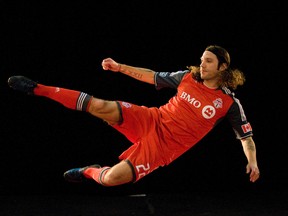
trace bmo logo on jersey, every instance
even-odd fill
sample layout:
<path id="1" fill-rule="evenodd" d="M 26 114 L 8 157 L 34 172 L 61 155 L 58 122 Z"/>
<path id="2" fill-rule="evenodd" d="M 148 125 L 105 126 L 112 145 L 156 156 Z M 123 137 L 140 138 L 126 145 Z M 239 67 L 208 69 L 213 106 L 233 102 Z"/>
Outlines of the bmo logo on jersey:
<path id="1" fill-rule="evenodd" d="M 215 116 L 216 112 L 215 108 L 214 107 L 210 105 L 206 105 L 202 110 L 202 114 L 204 118 L 209 119 Z"/>
<path id="2" fill-rule="evenodd" d="M 201 102 L 187 93 L 185 92 L 181 92 L 183 93 L 179 96 L 191 104 L 196 108 L 200 108 L 202 104 L 201 103 Z M 211 105 L 207 105 L 203 107 L 202 111 L 202 115 L 205 119 L 209 119 L 215 116 L 216 112 L 215 107 L 214 107 Z"/>
<path id="3" fill-rule="evenodd" d="M 186 92 L 182 92 L 182 94 L 180 95 L 181 96 L 179 97 L 184 99 L 195 107 L 198 108 L 202 107 L 201 106 L 201 102 L 197 100 L 193 97 L 187 93 Z"/>

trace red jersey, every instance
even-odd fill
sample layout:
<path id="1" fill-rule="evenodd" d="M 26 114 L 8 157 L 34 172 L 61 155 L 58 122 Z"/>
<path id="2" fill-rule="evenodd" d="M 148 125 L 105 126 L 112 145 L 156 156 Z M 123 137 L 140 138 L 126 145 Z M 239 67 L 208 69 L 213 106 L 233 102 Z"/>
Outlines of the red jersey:
<path id="1" fill-rule="evenodd" d="M 201 140 L 206 135 L 226 116 L 229 120 L 235 132 L 238 139 L 244 138 L 252 135 L 252 129 L 247 120 L 239 100 L 235 98 L 233 93 L 228 88 L 215 89 L 211 89 L 193 79 L 189 71 L 181 71 L 173 73 L 163 72 L 155 73 L 155 82 L 156 88 L 161 88 L 166 87 L 177 88 L 177 93 L 164 105 L 157 108 L 155 107 L 149 108 L 124 102 L 118 102 L 123 119 L 123 124 L 113 126 L 125 135 L 134 145 L 120 155 L 120 159 L 126 159 L 134 169 L 135 173 L 135 180 L 138 180 L 158 167 L 167 165 L 173 161 Z"/>

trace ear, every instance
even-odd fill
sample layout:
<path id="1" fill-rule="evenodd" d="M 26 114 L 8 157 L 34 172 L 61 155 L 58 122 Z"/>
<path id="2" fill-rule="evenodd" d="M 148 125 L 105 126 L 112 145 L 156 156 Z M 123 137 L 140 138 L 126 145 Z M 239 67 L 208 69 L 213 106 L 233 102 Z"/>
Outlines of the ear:
<path id="1" fill-rule="evenodd" d="M 222 71 L 228 68 L 226 63 L 222 63 L 220 67 L 221 72 Z"/>

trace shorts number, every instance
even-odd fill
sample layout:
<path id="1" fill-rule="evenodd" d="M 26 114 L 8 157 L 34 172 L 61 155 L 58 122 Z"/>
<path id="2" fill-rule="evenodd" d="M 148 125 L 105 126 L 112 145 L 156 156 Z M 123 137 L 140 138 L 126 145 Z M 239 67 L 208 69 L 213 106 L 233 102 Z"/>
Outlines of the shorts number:
<path id="1" fill-rule="evenodd" d="M 144 176 L 149 173 L 150 169 L 150 165 L 148 162 L 146 166 L 142 164 L 141 165 L 137 165 L 136 168 L 139 175 L 139 179 L 140 178 Z"/>

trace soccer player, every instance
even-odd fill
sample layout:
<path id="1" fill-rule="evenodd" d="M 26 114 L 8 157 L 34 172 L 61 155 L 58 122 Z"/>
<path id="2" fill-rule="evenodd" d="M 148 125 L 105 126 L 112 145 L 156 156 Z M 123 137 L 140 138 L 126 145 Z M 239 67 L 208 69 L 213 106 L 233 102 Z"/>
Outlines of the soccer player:
<path id="1" fill-rule="evenodd" d="M 124 101 L 110 101 L 94 97 L 84 92 L 40 84 L 24 76 L 13 76 L 8 79 L 8 83 L 11 88 L 31 95 L 42 96 L 54 100 L 71 109 L 87 112 L 96 117 L 102 119 L 127 137 L 133 144 L 119 156 L 119 163 L 112 166 L 91 165 L 83 167 L 70 169 L 64 173 L 64 178 L 71 182 L 81 182 L 88 179 L 92 179 L 104 186 L 114 186 L 138 181 L 145 176 L 158 168 L 169 164 L 195 145 L 219 123 L 225 118 L 229 120 L 237 138 L 241 142 L 247 161 L 246 172 L 249 176 L 250 181 L 254 182 L 259 178 L 260 172 L 258 168 L 256 154 L 256 147 L 252 137 L 252 128 L 246 117 L 242 106 L 233 92 L 240 85 L 244 85 L 245 77 L 241 70 L 230 68 L 230 56 L 226 49 L 217 45 L 209 45 L 202 53 L 200 66 L 191 66 L 182 71 L 172 72 L 158 72 L 148 69 L 121 64 L 110 58 L 106 58 L 102 62 L 103 69 L 122 73 L 141 81 L 155 85 L 156 89 L 165 88 L 172 88 L 177 89 L 177 93 L 165 104 L 159 107 L 152 107 L 140 106 Z"/>

